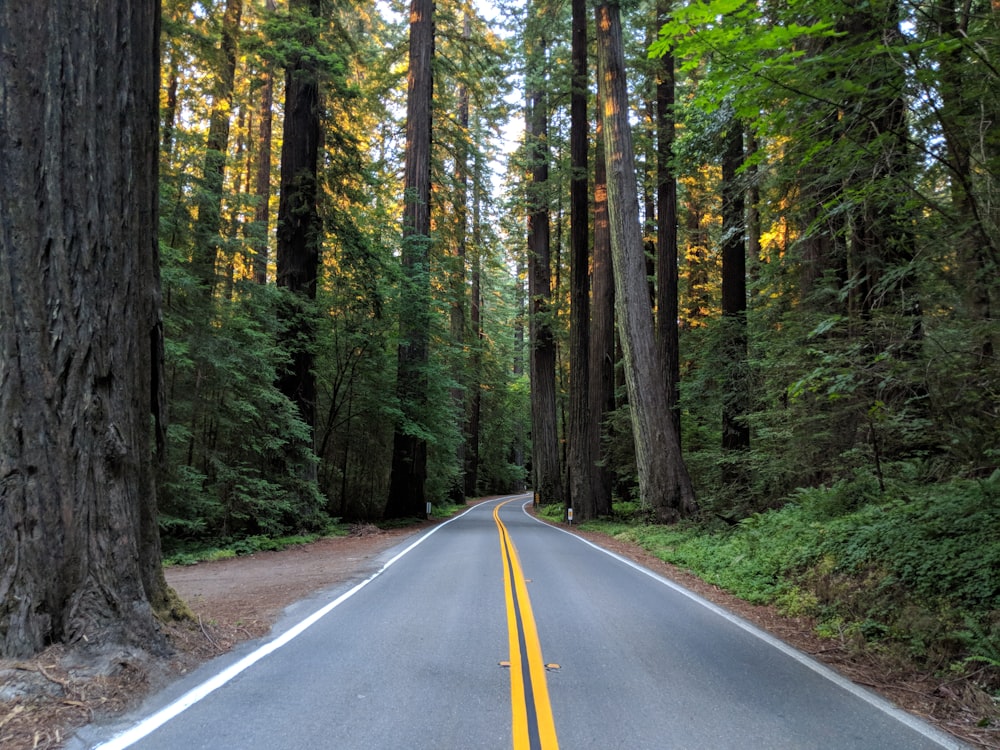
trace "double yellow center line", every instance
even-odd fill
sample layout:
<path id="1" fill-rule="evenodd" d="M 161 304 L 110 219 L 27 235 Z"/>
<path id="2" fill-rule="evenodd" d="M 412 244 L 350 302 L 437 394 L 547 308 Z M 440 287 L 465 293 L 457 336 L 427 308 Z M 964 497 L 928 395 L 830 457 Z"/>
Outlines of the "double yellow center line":
<path id="1" fill-rule="evenodd" d="M 499 514 L 500 508 L 512 500 L 497 505 L 492 514 L 498 528 L 504 572 L 504 582 L 509 636 L 513 742 L 513 750 L 559 750 L 547 687 L 546 672 L 526 584 L 515 547 Z"/>

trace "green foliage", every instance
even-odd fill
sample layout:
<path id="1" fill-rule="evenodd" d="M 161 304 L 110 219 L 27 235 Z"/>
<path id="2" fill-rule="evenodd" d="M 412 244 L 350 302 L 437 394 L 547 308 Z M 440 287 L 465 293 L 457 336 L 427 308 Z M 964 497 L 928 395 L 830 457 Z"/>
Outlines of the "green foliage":
<path id="1" fill-rule="evenodd" d="M 281 534 L 291 530 L 319 528 L 327 522 L 320 495 L 309 476 L 316 459 L 304 446 L 309 444 L 309 433 L 293 406 L 273 384 L 286 355 L 276 343 L 279 326 L 274 311 L 282 290 L 243 283 L 233 301 L 218 305 L 213 324 L 206 328 L 195 324 L 204 308 L 189 305 L 191 299 L 185 295 L 189 279 L 184 266 L 167 266 L 163 277 L 171 304 L 165 308 L 166 362 L 171 407 L 170 452 L 166 473 L 162 478 L 159 505 L 165 546 L 184 539 L 208 539 L 245 534 Z"/>
<path id="2" fill-rule="evenodd" d="M 440 519 L 447 519 L 465 510 L 467 506 L 455 504 L 445 502 L 440 504 L 432 504 L 431 513 L 431 518 Z"/>
<path id="3" fill-rule="evenodd" d="M 271 537 L 259 535 L 236 539 L 220 540 L 214 545 L 191 543 L 177 545 L 164 553 L 164 565 L 193 565 L 198 563 L 250 555 L 266 551 L 278 551 L 297 546 L 306 545 L 325 537 L 336 536 L 347 536 L 348 526 L 331 522 L 321 533 Z"/>
<path id="4" fill-rule="evenodd" d="M 551 522 L 560 523 L 565 521 L 565 508 L 556 502 L 551 504 L 544 504 L 539 506 L 536 511 L 538 516 Z"/>
<path id="5" fill-rule="evenodd" d="M 850 637 L 858 644 L 875 641 L 895 645 L 933 668 L 974 664 L 995 666 L 1000 649 L 1000 624 L 995 606 L 1000 599 L 1000 536 L 1000 471 L 987 480 L 957 480 L 940 486 L 895 480 L 883 496 L 873 479 L 862 475 L 823 487 L 798 490 L 781 509 L 753 515 L 732 527 L 706 521 L 668 527 L 614 521 L 593 521 L 586 526 L 641 545 L 666 561 L 679 565 L 753 603 L 777 603 L 786 613 L 818 616 L 820 633 Z"/>

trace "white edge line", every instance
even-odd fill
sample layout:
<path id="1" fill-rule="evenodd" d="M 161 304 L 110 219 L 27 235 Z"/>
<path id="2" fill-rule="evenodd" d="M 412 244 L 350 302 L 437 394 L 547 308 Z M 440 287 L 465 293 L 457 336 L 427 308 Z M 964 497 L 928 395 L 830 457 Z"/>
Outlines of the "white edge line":
<path id="1" fill-rule="evenodd" d="M 93 750 L 123 750 L 148 735 L 228 682 L 257 662 L 294 639 L 334 609 L 357 593 L 381 575 L 401 558 L 442 528 L 481 506 L 482 502 L 433 527 L 385 563 L 380 569 L 273 640 L 266 643 L 240 660 L 189 691 L 182 696 L 126 731 L 94 747 Z"/>
<path id="2" fill-rule="evenodd" d="M 734 614 L 680 585 L 629 559 L 602 547 L 568 530 L 527 513 L 527 501 L 522 507 L 522 512 L 533 520 L 565 534 L 619 561 L 690 599 L 782 652 L 857 697 L 863 700 L 948 750 L 968 750 L 969 746 L 894 705 L 889 701 L 849 680 L 834 670 Z"/>

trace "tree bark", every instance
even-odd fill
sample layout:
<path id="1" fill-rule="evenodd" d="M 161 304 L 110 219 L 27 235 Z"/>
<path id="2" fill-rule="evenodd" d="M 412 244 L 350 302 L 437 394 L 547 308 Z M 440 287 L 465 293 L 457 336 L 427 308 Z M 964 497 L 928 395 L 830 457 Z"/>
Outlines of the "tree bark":
<path id="1" fill-rule="evenodd" d="M 285 327 L 283 342 L 289 351 L 291 364 L 279 378 L 278 387 L 298 408 L 301 418 L 311 429 L 315 426 L 316 385 L 311 344 L 315 337 L 315 328 L 309 303 L 316 298 L 322 230 L 317 207 L 318 190 L 317 177 L 320 134 L 320 98 L 317 65 L 314 55 L 304 54 L 290 63 L 286 71 L 286 93 L 277 238 L 277 284 L 288 291 L 280 312 Z M 303 28 L 309 28 L 309 18 L 319 18 L 320 0 L 291 0 L 289 9 L 292 14 L 303 14 Z M 303 31 L 306 48 L 316 44 L 308 31 Z"/>
<path id="2" fill-rule="evenodd" d="M 662 58 L 657 70 L 656 93 L 656 122 L 657 164 L 656 168 L 657 216 L 656 268 L 657 278 L 657 331 L 672 422 L 680 444 L 681 426 L 679 406 L 680 362 L 678 319 L 679 310 L 677 184 L 672 163 L 675 137 L 675 73 L 673 52 L 667 52 Z M 657 26 L 661 26 L 669 20 L 671 5 L 670 0 L 661 0 L 657 6 Z"/>
<path id="3" fill-rule="evenodd" d="M 472 246 L 471 274 L 470 315 L 471 334 L 475 337 L 471 359 L 472 379 L 472 390 L 465 433 L 467 445 L 465 457 L 465 496 L 474 498 L 478 493 L 478 482 L 482 405 L 483 351 L 485 336 L 482 319 L 482 184 L 483 177 L 478 157 L 474 161 L 473 187 Z"/>
<path id="4" fill-rule="evenodd" d="M 614 281 L 612 269 L 610 231 L 607 208 L 606 161 L 603 140 L 603 122 L 601 102 L 599 94 L 597 100 L 594 184 L 594 249 L 593 253 L 589 393 L 591 418 L 597 428 L 591 433 L 591 454 L 595 459 L 591 469 L 596 515 L 608 515 L 612 508 L 613 474 L 606 462 L 607 452 L 604 440 L 604 423 L 609 414 L 615 410 L 615 363 L 616 359 L 614 311 Z"/>
<path id="5" fill-rule="evenodd" d="M 428 360 L 430 317 L 429 247 L 430 243 L 430 175 L 432 132 L 433 56 L 434 49 L 433 0 L 412 0 L 410 8 L 410 33 L 404 190 L 405 199 L 402 233 L 403 289 L 400 318 L 400 340 L 398 351 L 397 395 L 403 415 L 402 422 L 396 425 L 388 501 L 384 513 L 387 518 L 424 515 L 425 509 L 425 484 L 427 473 L 427 443 L 413 427 L 420 423 L 426 404 L 426 377 L 424 370 Z"/>
<path id="6" fill-rule="evenodd" d="M 254 281 L 259 284 L 266 284 L 269 249 L 268 239 L 270 218 L 272 139 L 274 78 L 270 63 L 266 63 L 266 68 L 263 72 L 263 84 L 260 95 L 259 118 L 257 141 L 257 166 L 255 180 L 255 193 L 257 200 L 254 211 L 253 268 Z M 266 8 L 268 13 L 273 13 L 275 9 L 274 0 L 267 0 Z"/>
<path id="7" fill-rule="evenodd" d="M 600 423 L 591 418 L 589 398 L 589 326 L 590 320 L 589 237 L 587 82 L 588 78 L 586 0 L 572 0 L 572 64 L 570 153 L 571 157 L 570 208 L 571 277 L 570 282 L 570 402 L 567 456 L 568 493 L 567 502 L 580 520 L 596 517 L 596 509 L 592 466 L 594 462 L 592 432 L 600 430 Z"/>
<path id="8" fill-rule="evenodd" d="M 534 489 L 541 503 L 548 504 L 560 501 L 560 474 L 555 382 L 556 344 L 551 321 L 551 260 L 548 189 L 549 156 L 547 138 L 547 111 L 545 85 L 546 41 L 538 28 L 539 18 L 532 12 L 526 34 L 527 59 L 526 84 L 526 135 L 530 165 L 530 180 L 528 188 L 528 266 L 530 306 L 529 317 L 531 346 L 530 364 L 532 428 L 532 468 Z"/>
<path id="9" fill-rule="evenodd" d="M 747 477 L 734 453 L 747 450 L 750 445 L 750 430 L 746 420 L 748 409 L 748 385 L 745 379 L 748 341 L 747 332 L 745 218 L 745 192 L 737 174 L 743 162 L 743 138 L 742 125 L 735 117 L 731 117 L 724 138 L 722 169 L 722 298 L 724 375 L 722 421 L 722 449 L 730 454 L 724 462 L 722 474 L 724 483 L 746 485 Z"/>
<path id="10" fill-rule="evenodd" d="M 622 346 L 634 439 L 641 499 L 646 506 L 652 508 L 658 520 L 670 523 L 697 510 L 693 488 L 672 425 L 665 382 L 661 375 L 652 315 L 649 305 L 641 231 L 638 213 L 638 193 L 629 115 L 619 6 L 603 3 L 596 6 L 599 89 L 602 95 L 608 175 L 608 202 L 616 296 L 616 319 Z"/>
<path id="11" fill-rule="evenodd" d="M 466 286 L 468 271 L 467 267 L 468 221 L 470 94 L 464 79 L 458 86 L 458 133 L 455 145 L 455 188 L 453 201 L 455 230 L 454 255 L 452 262 L 450 285 L 451 300 L 450 319 L 451 347 L 464 359 L 466 355 L 466 312 L 468 305 Z M 456 462 L 461 470 L 451 489 L 451 501 L 457 505 L 465 502 L 465 485 L 466 457 L 469 451 L 468 436 L 463 428 L 462 439 L 457 448 Z M 462 385 L 472 385 L 464 375 L 459 380 L 460 384 L 452 393 L 457 413 L 465 423 L 467 417 L 466 390 Z M 471 23 L 468 10 L 463 17 L 462 39 L 467 45 L 471 34 Z M 465 359 L 460 370 L 467 372 L 470 364 Z"/>
<path id="12" fill-rule="evenodd" d="M 161 572 L 151 434 L 162 447 L 164 420 L 157 228 L 159 3 L 154 0 L 92 4 L 55 3 L 41 8 L 29 0 L 5 0 L 0 6 L 0 107 L 0 203 L 4 210 L 0 242 L 0 657 L 26 657 L 53 642 L 115 647 L 124 644 L 157 651 L 166 649 L 152 609 L 170 594 Z"/>

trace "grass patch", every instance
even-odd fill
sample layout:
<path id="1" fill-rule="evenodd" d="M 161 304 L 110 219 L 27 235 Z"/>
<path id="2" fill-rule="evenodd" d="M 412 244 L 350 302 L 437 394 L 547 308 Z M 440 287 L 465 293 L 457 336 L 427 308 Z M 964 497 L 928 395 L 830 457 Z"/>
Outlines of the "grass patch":
<path id="1" fill-rule="evenodd" d="M 562 504 L 556 503 L 539 505 L 535 510 L 536 514 L 540 517 L 551 522 L 558 523 L 565 521 L 565 508 Z"/>

